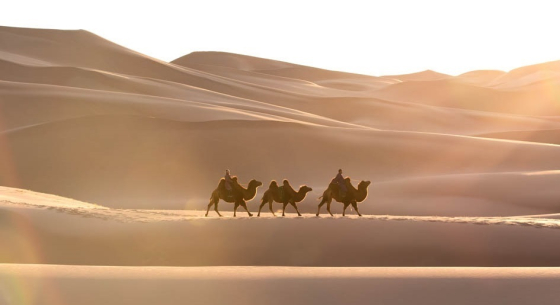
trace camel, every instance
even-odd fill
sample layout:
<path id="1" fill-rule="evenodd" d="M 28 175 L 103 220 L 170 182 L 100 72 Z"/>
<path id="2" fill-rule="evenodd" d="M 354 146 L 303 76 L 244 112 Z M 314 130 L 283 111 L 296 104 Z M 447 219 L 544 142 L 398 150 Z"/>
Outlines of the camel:
<path id="1" fill-rule="evenodd" d="M 239 206 L 242 206 L 247 212 L 249 216 L 253 216 L 252 215 L 247 208 L 246 201 L 253 199 L 256 195 L 257 189 L 263 183 L 254 179 L 250 181 L 246 189 L 237 182 L 237 177 L 232 177 L 233 182 L 233 189 L 231 193 L 226 190 L 225 185 L 225 180 L 223 177 L 220 181 L 218 186 L 212 193 L 205 216 L 207 217 L 209 212 L 210 208 L 214 205 L 216 213 L 221 217 L 221 215 L 218 210 L 218 204 L 220 199 L 230 203 L 234 203 L 234 217 L 236 217 L 236 212 Z"/>
<path id="2" fill-rule="evenodd" d="M 345 180 L 348 190 L 347 194 L 344 198 L 340 198 L 339 193 L 339 186 L 335 183 L 331 183 L 328 188 L 324 191 L 323 196 L 318 198 L 322 200 L 318 206 L 316 216 L 319 216 L 320 210 L 323 205 L 327 202 L 327 210 L 332 217 L 333 215 L 330 210 L 330 205 L 333 198 L 338 202 L 342 202 L 344 206 L 342 215 L 345 216 L 345 211 L 350 204 L 355 210 L 360 217 L 361 215 L 358 209 L 357 203 L 365 200 L 368 194 L 368 190 L 367 189 L 371 182 L 369 181 L 361 181 L 358 185 L 357 189 L 350 183 L 350 178 L 346 177 Z"/>
<path id="3" fill-rule="evenodd" d="M 259 208 L 258 216 L 260 216 L 261 210 L 268 201 L 270 212 L 275 216 L 276 216 L 272 208 L 273 202 L 283 203 L 283 207 L 282 216 L 285 216 L 285 210 L 288 204 L 292 205 L 296 210 L 298 216 L 302 216 L 299 211 L 296 203 L 301 202 L 306 196 L 308 192 L 312 191 L 312 188 L 305 185 L 300 186 L 299 190 L 296 192 L 291 186 L 287 180 L 283 180 L 283 195 L 280 194 L 280 190 L 276 181 L 272 180 L 269 186 L 269 188 L 264 194 L 261 200 L 261 204 Z"/>

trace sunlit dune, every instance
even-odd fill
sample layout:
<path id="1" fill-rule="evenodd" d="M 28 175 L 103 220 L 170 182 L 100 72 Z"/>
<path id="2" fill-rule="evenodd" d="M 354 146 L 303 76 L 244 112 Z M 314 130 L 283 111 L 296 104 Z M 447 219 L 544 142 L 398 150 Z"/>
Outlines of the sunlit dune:
<path id="1" fill-rule="evenodd" d="M 301 217 L 291 214 L 287 218 L 275 217 L 266 211 L 261 217 L 249 217 L 240 212 L 236 219 L 232 217 L 231 206 L 222 203 L 223 218 L 213 214 L 206 218 L 203 210 L 175 210 L 113 209 L 50 195 L 3 187 L 0 191 L 0 210 L 4 225 L 13 228 L 1 232 L 2 239 L 12 241 L 12 246 L 0 249 L 0 255 L 5 263 L 25 263 L 89 265 L 230 266 L 240 265 L 247 266 L 410 266 L 552 266 L 560 262 L 560 248 L 555 241 L 560 233 L 560 225 L 554 215 L 537 217 L 531 215 L 510 217 L 466 217 L 373 215 L 341 217 L 339 206 L 335 207 L 336 218 L 325 214 L 320 217 L 306 213 Z M 375 232 L 372 236 L 358 237 L 355 232 Z M 492 240 L 499 240 L 499 244 L 492 244 Z M 347 259 L 345 253 L 354 253 Z M 543 206 L 534 206 L 535 211 Z"/>
<path id="2" fill-rule="evenodd" d="M 459 79 L 464 82 L 482 86 L 490 85 L 494 81 L 505 74 L 506 72 L 494 70 L 481 70 L 477 71 L 473 71 L 464 73 L 455 78 Z"/>
<path id="3" fill-rule="evenodd" d="M 399 82 L 416 81 L 429 81 L 445 79 L 451 78 L 451 76 L 445 74 L 430 70 L 415 73 L 400 75 L 390 75 L 382 76 L 385 78 L 398 80 Z"/>
<path id="4" fill-rule="evenodd" d="M 494 80 L 495 85 L 502 84 L 526 78 L 532 75 L 543 75 L 545 76 L 551 73 L 556 73 L 560 72 L 560 61 L 553 61 L 519 68 L 512 70 L 505 74 Z"/>

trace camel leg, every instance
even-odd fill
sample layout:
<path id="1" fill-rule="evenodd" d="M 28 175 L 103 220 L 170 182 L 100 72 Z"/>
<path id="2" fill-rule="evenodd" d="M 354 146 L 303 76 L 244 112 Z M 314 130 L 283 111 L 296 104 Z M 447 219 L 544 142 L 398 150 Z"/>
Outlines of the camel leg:
<path id="1" fill-rule="evenodd" d="M 214 202 L 213 198 L 211 198 L 209 203 L 207 209 L 205 216 L 206 218 L 208 215 L 209 211 L 212 206 L 213 204 L 214 206 Z"/>
<path id="2" fill-rule="evenodd" d="M 324 197 L 318 206 L 318 209 L 316 215 L 317 216 L 319 216 L 321 207 L 326 203 L 326 199 L 325 201 Z"/>
<path id="3" fill-rule="evenodd" d="M 234 204 L 234 215 L 232 216 L 236 217 L 236 212 L 239 206 L 239 203 L 236 201 Z"/>
<path id="4" fill-rule="evenodd" d="M 355 210 L 359 216 L 362 216 L 359 211 L 358 208 L 357 203 L 358 202 L 354 201 L 350 204 L 352 204 L 352 206 Z"/>
<path id="5" fill-rule="evenodd" d="M 298 216 L 302 216 L 299 211 L 297 205 L 296 206 L 295 202 L 290 202 L 291 205 L 295 208 L 297 213 L 298 213 Z"/>
<path id="6" fill-rule="evenodd" d="M 217 202 L 215 202 L 214 208 L 217 214 L 221 217 L 223 216 L 219 213 L 218 209 L 218 205 L 219 201 Z"/>
<path id="7" fill-rule="evenodd" d="M 330 208 L 332 201 L 327 201 L 327 210 L 331 216 L 334 216 L 331 211 Z"/>
<path id="8" fill-rule="evenodd" d="M 342 216 L 345 216 L 345 212 L 348 207 L 350 204 L 348 203 L 344 203 L 344 206 Z"/>
<path id="9" fill-rule="evenodd" d="M 249 216 L 253 216 L 253 214 L 249 212 L 248 208 L 245 201 L 242 201 L 240 204 L 247 212 Z"/>
<path id="10" fill-rule="evenodd" d="M 258 215 L 256 216 L 260 217 L 261 210 L 266 203 L 266 202 L 264 199 L 259 207 Z"/>
<path id="11" fill-rule="evenodd" d="M 283 216 L 285 216 L 285 210 L 288 204 L 288 202 L 287 202 L 283 203 L 282 217 Z"/>
<path id="12" fill-rule="evenodd" d="M 270 201 L 269 202 L 269 208 L 271 212 L 273 215 L 274 216 L 276 216 L 273 209 L 273 200 L 272 200 Z"/>

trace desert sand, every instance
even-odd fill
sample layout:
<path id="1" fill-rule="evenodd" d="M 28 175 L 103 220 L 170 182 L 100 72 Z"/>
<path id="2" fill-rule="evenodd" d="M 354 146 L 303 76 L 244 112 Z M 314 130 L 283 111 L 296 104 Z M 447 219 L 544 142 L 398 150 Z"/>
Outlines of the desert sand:
<path id="1" fill-rule="evenodd" d="M 560 273 L 560 188 L 560 62 L 543 63 L 508 71 L 478 70 L 455 76 L 429 71 L 401 75 L 371 76 L 333 71 L 243 55 L 219 52 L 194 52 L 168 63 L 130 50 L 87 31 L 70 31 L 0 27 L 0 304 L 153 304 L 156 299 L 166 303 L 247 304 L 371 303 L 375 299 L 384 304 L 543 304 L 559 298 L 556 288 Z M 287 217 L 273 217 L 266 206 L 261 217 L 249 217 L 241 208 L 233 219 L 232 204 L 220 202 L 221 219 L 214 211 L 204 217 L 210 194 L 227 168 L 245 185 L 253 178 L 263 182 L 254 199 L 248 202 L 249 210 L 256 213 L 262 195 L 271 180 L 289 179 L 293 186 L 306 185 L 314 189 L 299 205 L 302 218 L 289 206 Z M 332 203 L 333 217 L 324 208 L 316 218 L 318 199 L 340 167 L 355 185 L 361 180 L 371 181 L 367 199 L 358 205 L 363 218 L 351 210 L 342 218 L 342 204 Z"/>
<path id="2" fill-rule="evenodd" d="M 557 300 L 557 287 L 560 282 L 560 271 L 556 269 L 530 268 L 360 268 L 258 267 L 193 267 L 189 268 L 147 267 L 72 266 L 42 265 L 0 265 L 0 278 L 15 280 L 10 287 L 14 293 L 4 294 L 4 301 L 20 304 L 73 304 L 183 304 L 187 301 L 191 304 L 335 304 L 458 304 L 462 305 L 489 304 L 554 304 L 549 300 Z"/>

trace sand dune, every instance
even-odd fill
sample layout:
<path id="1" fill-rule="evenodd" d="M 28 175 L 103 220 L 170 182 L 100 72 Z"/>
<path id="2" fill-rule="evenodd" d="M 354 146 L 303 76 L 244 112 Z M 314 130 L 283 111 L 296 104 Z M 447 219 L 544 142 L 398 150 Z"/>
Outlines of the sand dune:
<path id="1" fill-rule="evenodd" d="M 140 304 L 154 301 L 223 303 L 224 299 L 248 303 L 311 303 L 321 296 L 324 303 L 336 303 L 344 287 L 360 290 L 349 302 L 364 303 L 374 298 L 385 304 L 431 303 L 492 304 L 507 291 L 513 303 L 544 302 L 556 296 L 549 287 L 557 284 L 556 269 L 350 269 L 346 267 L 397 266 L 558 266 L 560 262 L 559 230 L 560 166 L 558 87 L 560 76 L 557 61 L 505 72 L 481 70 L 453 76 L 432 71 L 378 77 L 333 71 L 231 53 L 195 51 L 169 63 L 130 50 L 88 32 L 0 27 L 0 184 L 0 283 L 0 289 L 7 290 L 6 277 L 27 283 L 32 297 L 57 290 L 59 299 L 69 303 L 97 288 L 108 293 L 82 302 L 114 302 L 114 295 L 131 295 L 129 301 Z M 305 184 L 314 189 L 298 206 L 304 215 L 298 218 L 290 206 L 286 217 L 273 217 L 266 206 L 261 217 L 249 217 L 241 208 L 233 219 L 231 204 L 219 203 L 224 217 L 204 217 L 209 196 L 227 167 L 245 183 L 254 178 L 263 182 L 248 208 L 256 213 L 262 194 L 271 180 L 289 179 L 294 187 Z M 371 180 L 368 198 L 359 205 L 363 218 L 350 209 L 346 218 L 341 217 L 342 204 L 332 203 L 333 217 L 327 216 L 326 206 L 316 218 L 317 200 L 339 167 L 354 180 Z M 475 300 L 462 288 L 466 285 L 494 286 Z M 444 293 L 438 300 L 419 299 L 442 289 L 454 291 L 455 303 Z M 309 269 L 218 267 L 207 266 L 309 266 Z M 295 294 L 270 297 L 280 287 L 295 288 Z M 407 289 L 406 297 L 395 298 L 394 289 Z M 0 302 L 12 302 L 13 294 L 2 293 Z M 121 266 L 168 266 L 172 268 L 126 268 Z M 530 285 L 534 296 L 515 288 Z M 221 294 L 207 290 L 217 284 Z M 247 295 L 240 287 L 252 288 Z M 180 266 L 206 266 L 188 269 Z"/>
<path id="2" fill-rule="evenodd" d="M 250 56 L 220 52 L 193 52 L 169 63 L 138 53 L 88 32 L 0 27 L 0 292 L 0 304 L 152 304 L 156 303 L 253 304 L 372 304 L 548 304 L 558 299 L 557 291 L 560 260 L 560 190 L 560 177 L 559 62 L 543 63 L 506 72 L 483 70 L 452 76 L 432 71 L 376 77 L 321 69 Z M 241 208 L 233 219 L 232 204 L 219 203 L 222 219 L 213 211 L 204 217 L 210 194 L 227 168 L 245 184 L 252 178 L 263 182 L 254 199 L 248 202 L 249 211 L 257 212 L 261 196 L 271 180 L 289 179 L 294 187 L 304 184 L 314 188 L 300 204 L 301 218 L 288 206 L 286 217 L 273 217 L 266 206 L 259 217 L 249 217 Z M 318 199 L 339 167 L 357 183 L 361 180 L 371 180 L 368 198 L 358 206 L 364 217 L 358 217 L 351 207 L 343 218 L 341 203 L 332 203 L 333 218 L 323 209 L 316 218 Z"/>
<path id="3" fill-rule="evenodd" d="M 11 162 L 17 169 L 14 186 L 67 196 L 88 201 L 103 202 L 108 206 L 147 208 L 164 193 L 167 200 L 175 201 L 173 208 L 183 206 L 184 202 L 195 198 L 200 201 L 198 206 L 204 205 L 224 168 L 231 168 L 246 184 L 251 177 L 267 183 L 271 180 L 288 178 L 295 185 L 306 184 L 314 188 L 317 196 L 330 180 L 333 169 L 326 160 L 335 160 L 341 156 L 352 155 L 335 163 L 357 179 L 374 181 L 374 185 L 383 181 L 433 175 L 498 172 L 541 171 L 560 166 L 558 146 L 535 143 L 527 143 L 433 134 L 341 128 L 331 128 L 293 123 L 253 120 L 227 120 L 204 122 L 188 122 L 120 115 L 100 115 L 74 118 L 13 130 L 3 135 L 10 144 Z M 231 167 L 232 160 L 241 165 Z M 222 157 L 224 149 L 228 154 L 227 158 Z M 301 147 L 295 154 L 294 147 Z M 137 198 L 145 198 L 140 203 Z"/>
<path id="4" fill-rule="evenodd" d="M 527 66 L 515 69 L 503 75 L 495 80 L 494 83 L 495 85 L 502 84 L 510 82 L 514 82 L 521 79 L 526 79 L 536 75 L 541 75 L 546 76 L 552 73 L 556 73 L 560 72 L 560 61 L 553 61 L 544 63 Z"/>
<path id="5" fill-rule="evenodd" d="M 545 171 L 543 172 L 495 173 L 434 176 L 399 180 L 392 182 L 381 183 L 372 187 L 370 194 L 372 200 L 360 206 L 360 212 L 371 214 L 410 215 L 469 216 L 504 216 L 559 213 L 558 199 L 560 195 L 556 187 L 560 182 L 560 171 Z"/>
<path id="6" fill-rule="evenodd" d="M 258 218 L 249 218 L 242 211 L 236 220 L 227 212 L 223 218 L 215 217 L 203 218 L 203 211 L 175 210 L 133 210 L 111 209 L 52 196 L 7 188 L 1 188 L 0 209 L 3 221 L 2 240 L 9 243 L 11 247 L 2 247 L 0 253 L 4 263 L 32 263 L 88 265 L 244 266 L 444 266 L 556 266 L 560 259 L 560 248 L 555 241 L 560 233 L 560 223 L 555 219 L 524 217 L 440 217 L 394 216 L 389 215 L 341 218 L 319 217 L 307 214 L 302 217 L 275 218 L 267 213 Z"/>
<path id="7" fill-rule="evenodd" d="M 470 83 L 476 85 L 485 86 L 490 85 L 493 81 L 502 76 L 507 73 L 506 72 L 495 70 L 478 70 L 464 73 L 456 77 L 455 79 L 458 79 L 464 82 Z"/>
<path id="8" fill-rule="evenodd" d="M 382 76 L 385 78 L 398 80 L 399 82 L 416 81 L 429 81 L 445 79 L 451 78 L 451 76 L 445 74 L 430 70 L 415 73 L 400 75 L 392 75 Z"/>
<path id="9" fill-rule="evenodd" d="M 317 68 L 298 65 L 278 61 L 236 54 L 220 52 L 194 52 L 174 60 L 172 63 L 183 66 L 189 67 L 193 65 L 199 66 L 200 65 L 225 67 L 239 70 L 250 71 L 290 78 L 311 81 L 316 81 L 332 79 L 343 79 L 366 80 L 373 82 L 377 81 L 384 82 L 388 81 L 376 77 L 321 69 Z"/>
<path id="10" fill-rule="evenodd" d="M 551 86 L 548 91 L 543 91 L 538 88 L 526 87 L 522 90 L 501 90 L 488 87 L 482 87 L 453 80 L 439 80 L 435 81 L 413 82 L 398 83 L 381 89 L 371 94 L 375 97 L 394 101 L 413 102 L 437 106 L 493 112 L 519 114 L 535 116 L 557 116 L 560 112 L 557 90 L 558 86 Z"/>
<path id="11" fill-rule="evenodd" d="M 484 134 L 478 135 L 481 137 L 493 138 L 520 141 L 531 142 L 535 142 L 555 144 L 560 144 L 560 130 L 552 129 L 554 130 L 545 130 L 523 131 L 514 131 L 494 133 Z"/>
<path id="12" fill-rule="evenodd" d="M 461 96 L 470 101 L 479 95 L 494 94 L 496 90 L 466 84 L 443 76 L 431 71 L 408 75 L 418 81 L 407 81 L 403 75 L 399 84 L 391 85 L 387 79 L 325 70 L 241 55 L 216 52 L 193 53 L 168 64 L 126 49 L 85 31 L 67 31 L 20 29 L 2 27 L 2 51 L 49 64 L 26 61 L 2 54 L 0 78 L 3 141 L 9 149 L 4 162 L 9 162 L 12 170 L 0 173 L 4 185 L 31 189 L 104 204 L 111 207 L 162 208 L 204 208 L 208 195 L 225 168 L 230 168 L 245 182 L 254 177 L 267 184 L 271 180 L 290 179 L 294 185 L 307 184 L 316 189 L 303 204 L 309 212 L 336 169 L 342 166 L 354 179 L 373 180 L 372 191 L 381 189 L 384 182 L 401 183 L 404 195 L 408 179 L 424 177 L 433 186 L 438 184 L 429 176 L 456 175 L 455 184 L 462 184 L 462 174 L 475 174 L 477 182 L 501 178 L 490 173 L 543 171 L 558 168 L 557 146 L 463 137 L 520 131 L 551 130 L 560 128 L 560 122 L 553 118 L 453 108 L 444 103 L 427 105 L 415 93 L 399 88 L 404 85 L 413 88 L 426 84 L 462 87 Z M 506 208 L 449 209 L 426 208 L 422 215 L 476 215 L 480 216 L 519 215 L 520 211 Z M 380 193 L 370 196 L 369 202 L 381 202 L 379 207 L 364 208 L 369 214 L 384 210 L 382 202 L 416 202 L 413 196 L 385 197 Z M 395 90 L 397 95 L 407 94 L 409 101 L 387 101 L 372 96 Z M 324 83 L 353 84 L 354 88 L 329 88 Z M 510 202 L 498 194 L 482 206 L 495 202 Z M 555 213 L 554 206 L 544 211 L 528 209 L 530 213 Z M 404 208 L 400 212 L 390 208 L 391 212 L 402 215 L 415 210 Z M 465 200 L 456 202 L 469 202 L 463 191 L 452 194 Z M 435 192 L 425 200 L 441 200 L 442 196 Z M 372 92 L 380 84 L 389 87 Z M 68 48 L 78 43 L 77 49 Z"/>

